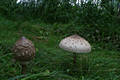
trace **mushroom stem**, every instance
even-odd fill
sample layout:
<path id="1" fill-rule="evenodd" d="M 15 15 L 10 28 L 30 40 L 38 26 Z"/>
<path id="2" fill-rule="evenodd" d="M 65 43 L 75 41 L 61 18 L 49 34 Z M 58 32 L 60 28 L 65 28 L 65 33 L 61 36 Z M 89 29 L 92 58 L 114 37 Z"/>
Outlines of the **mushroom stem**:
<path id="1" fill-rule="evenodd" d="M 77 56 L 77 54 L 75 53 L 73 53 L 73 64 L 76 64 Z"/>
<path id="2" fill-rule="evenodd" d="M 26 73 L 27 65 L 25 64 L 21 64 L 22 68 L 22 69 L 21 73 L 24 74 Z"/>

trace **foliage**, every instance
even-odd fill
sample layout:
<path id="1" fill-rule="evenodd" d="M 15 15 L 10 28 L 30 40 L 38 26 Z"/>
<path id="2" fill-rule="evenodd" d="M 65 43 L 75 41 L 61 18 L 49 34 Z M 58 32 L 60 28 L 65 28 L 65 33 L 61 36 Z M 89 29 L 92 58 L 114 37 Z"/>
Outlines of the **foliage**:
<path id="1" fill-rule="evenodd" d="M 120 19 L 118 15 L 118 8 L 119 0 L 116 0 L 118 2 L 114 2 L 115 0 L 104 0 L 100 3 L 100 5 L 98 1 L 96 5 L 92 1 L 94 0 L 88 0 L 88 2 L 83 2 L 80 4 L 76 3 L 77 0 L 37 0 L 37 2 L 34 1 L 36 0 L 29 0 L 29 2 L 21 2 L 16 4 L 16 0 L 0 0 L 0 66 L 0 78 L 4 80 L 14 80 L 18 79 L 23 80 L 119 80 L 120 78 L 120 64 L 119 59 L 120 53 L 119 55 L 120 47 L 120 25 L 119 21 Z M 12 50 L 11 52 L 12 47 L 17 39 L 21 37 L 21 36 L 25 36 L 31 40 L 32 40 L 35 45 L 36 49 L 36 56 L 34 60 L 30 62 L 26 75 L 20 74 L 21 68 L 21 67 L 18 63 L 14 63 L 12 60 Z M 68 36 L 73 34 L 78 34 L 88 40 L 92 46 L 92 51 L 91 53 L 84 56 L 82 55 L 77 55 L 78 59 L 77 65 L 72 64 L 72 54 L 63 50 L 61 50 L 58 46 L 61 39 Z M 83 62 L 84 59 L 84 64 Z"/>
<path id="2" fill-rule="evenodd" d="M 17 80 L 15 79 L 24 80 L 102 80 L 119 80 L 120 78 L 120 66 L 119 57 L 120 55 L 118 50 L 117 52 L 117 47 L 119 51 L 120 50 L 118 46 L 119 46 L 119 39 L 120 41 L 119 34 L 119 25 L 116 21 L 116 24 L 112 25 L 108 22 L 105 26 L 102 22 L 101 25 L 95 24 L 96 25 L 88 24 L 84 24 L 80 23 L 78 24 L 74 24 L 73 22 L 65 24 L 56 23 L 52 24 L 44 23 L 37 19 L 31 20 L 30 21 L 24 20 L 13 21 L 2 16 L 0 16 L 0 68 L 0 78 L 4 80 Z M 13 58 L 11 49 L 17 39 L 24 35 L 31 40 L 32 40 L 35 45 L 36 49 L 36 55 L 34 59 L 28 65 L 27 73 L 24 75 L 20 73 L 21 71 L 21 67 L 18 62 L 14 63 L 11 58 Z M 73 59 L 72 57 L 72 53 L 63 50 L 58 47 L 60 40 L 65 37 L 76 33 L 80 34 L 79 35 L 84 37 L 91 43 L 92 47 L 92 52 L 88 54 L 84 55 L 77 55 L 78 63 L 77 65 L 72 64 Z M 84 59 L 84 56 L 87 56 L 87 60 L 86 58 Z M 81 61 L 84 60 L 84 63 Z"/>
<path id="3" fill-rule="evenodd" d="M 46 22 L 55 23 L 53 22 L 67 23 L 71 21 L 76 21 L 76 23 L 83 22 L 83 20 L 86 24 L 91 22 L 87 21 L 85 21 L 94 17 L 94 22 L 96 18 L 106 18 L 105 16 L 108 15 L 112 15 L 111 17 L 116 14 L 112 14 L 110 13 L 116 13 L 118 12 L 116 6 L 113 5 L 117 3 L 110 3 L 110 1 L 104 0 L 101 2 L 101 6 L 98 1 L 95 5 L 91 0 L 90 0 L 86 3 L 78 4 L 74 2 L 76 1 L 64 0 L 37 0 L 37 2 L 34 1 L 36 0 L 29 0 L 29 2 L 24 2 L 16 3 L 16 0 L 7 0 L 6 2 L 3 0 L 1 0 L 0 9 L 3 14 L 12 18 L 12 19 L 17 18 L 14 16 L 19 16 L 19 17 L 31 19 L 32 18 L 39 18 Z M 105 15 L 104 16 L 100 16 L 103 15 Z M 74 3 L 74 7 L 73 5 Z M 91 21 L 93 21 L 92 19 Z M 100 21 L 102 21 L 101 19 Z M 111 11 L 112 9 L 112 12 Z"/>

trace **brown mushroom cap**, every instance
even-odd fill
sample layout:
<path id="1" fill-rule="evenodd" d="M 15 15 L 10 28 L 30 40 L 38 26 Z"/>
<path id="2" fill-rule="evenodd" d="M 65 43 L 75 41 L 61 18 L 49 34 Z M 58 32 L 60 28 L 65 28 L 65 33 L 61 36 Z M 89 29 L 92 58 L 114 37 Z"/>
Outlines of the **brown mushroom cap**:
<path id="1" fill-rule="evenodd" d="M 77 35 L 74 35 L 67 37 L 62 40 L 61 41 L 59 45 L 59 47 L 67 51 L 73 52 L 76 53 L 87 53 L 91 51 L 91 47 L 88 41 L 87 41 L 83 38 Z"/>
<path id="2" fill-rule="evenodd" d="M 16 40 L 15 46 L 14 44 L 13 51 L 15 60 L 22 62 L 28 61 L 34 58 L 35 54 L 35 48 L 33 43 L 31 43 L 33 42 L 29 40 L 24 37 L 21 37 L 17 42 Z"/>

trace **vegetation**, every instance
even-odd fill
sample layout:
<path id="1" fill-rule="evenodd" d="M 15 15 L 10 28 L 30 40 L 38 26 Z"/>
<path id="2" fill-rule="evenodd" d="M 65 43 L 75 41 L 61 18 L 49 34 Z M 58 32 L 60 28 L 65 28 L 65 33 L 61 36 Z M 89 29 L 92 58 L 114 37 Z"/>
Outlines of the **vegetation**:
<path id="1" fill-rule="evenodd" d="M 70 4 L 70 1 L 74 3 L 77 1 L 73 0 L 38 0 L 38 1 L 37 5 L 34 0 L 31 0 L 31 2 L 20 3 L 16 4 L 16 0 L 6 0 L 6 3 L 4 0 L 0 0 L 0 66 L 0 79 L 5 80 L 17 80 L 15 79 L 22 80 L 119 80 L 120 78 L 120 61 L 119 63 L 120 55 L 120 27 L 118 11 L 118 7 L 117 6 L 119 2 L 114 2 L 106 0 L 102 0 L 101 4 L 94 4 L 89 0 L 87 3 L 75 4 L 74 5 Z M 73 60 L 70 53 L 60 49 L 58 45 L 61 39 L 72 34 L 78 34 L 83 37 L 91 43 L 92 47 L 92 53 L 85 55 L 88 56 L 88 61 L 84 61 L 84 63 L 83 64 L 79 55 L 78 56 L 77 65 L 73 65 L 71 61 Z M 12 54 L 11 49 L 17 39 L 21 37 L 21 36 L 25 36 L 31 40 L 32 40 L 35 45 L 36 49 L 36 56 L 33 61 L 30 62 L 29 67 L 26 74 L 24 75 L 20 73 L 21 69 L 21 67 L 18 63 L 14 63 L 12 60 Z M 77 71 L 78 72 L 74 72 L 75 66 Z M 82 65 L 85 68 L 81 68 Z"/>

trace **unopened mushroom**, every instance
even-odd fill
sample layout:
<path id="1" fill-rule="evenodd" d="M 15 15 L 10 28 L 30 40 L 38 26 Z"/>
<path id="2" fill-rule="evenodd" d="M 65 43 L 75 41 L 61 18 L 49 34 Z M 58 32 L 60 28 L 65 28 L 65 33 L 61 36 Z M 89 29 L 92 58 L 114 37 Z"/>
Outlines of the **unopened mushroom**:
<path id="1" fill-rule="evenodd" d="M 59 47 L 65 50 L 73 53 L 74 57 L 73 63 L 75 64 L 76 62 L 76 54 L 79 53 L 89 53 L 91 51 L 91 47 L 88 41 L 87 41 L 83 38 L 77 35 L 73 35 L 68 37 L 67 37 L 62 40 L 61 41 L 59 45 Z"/>
<path id="2" fill-rule="evenodd" d="M 33 42 L 27 39 L 23 36 L 24 37 L 22 37 L 17 41 L 16 42 L 14 46 L 13 47 L 14 58 L 17 62 L 18 60 L 22 66 L 22 73 L 25 73 L 26 69 L 26 63 L 34 58 L 35 54 L 35 48 L 33 43 L 31 43 Z"/>

